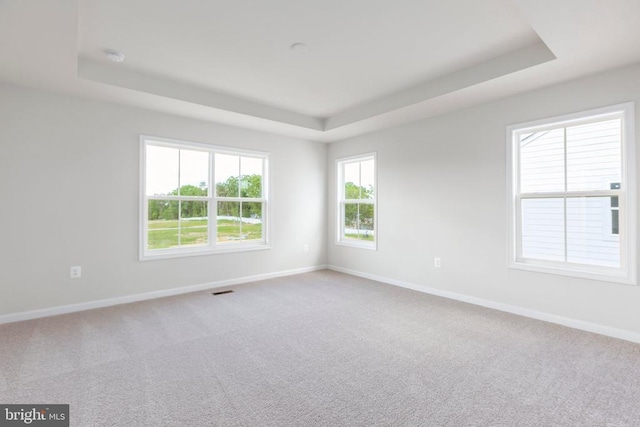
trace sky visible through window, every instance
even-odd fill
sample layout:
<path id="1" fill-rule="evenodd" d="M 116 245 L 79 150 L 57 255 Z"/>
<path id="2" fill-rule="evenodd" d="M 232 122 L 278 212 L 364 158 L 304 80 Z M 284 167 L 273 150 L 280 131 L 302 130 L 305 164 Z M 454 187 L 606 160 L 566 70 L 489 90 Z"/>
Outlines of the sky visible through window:
<path id="1" fill-rule="evenodd" d="M 365 188 L 367 189 L 371 188 L 375 190 L 374 186 L 375 182 L 375 174 L 374 159 L 344 164 L 344 182 L 346 183 L 350 182 Z"/>
<path id="2" fill-rule="evenodd" d="M 146 154 L 147 158 L 146 167 L 146 194 L 149 196 L 169 194 L 180 186 L 189 185 L 200 187 L 203 182 L 206 188 L 210 188 L 209 182 L 209 154 L 203 151 L 179 149 L 171 147 L 148 145 Z M 242 157 L 235 155 L 216 154 L 215 169 L 215 182 L 223 182 L 231 176 L 239 176 L 241 166 L 243 175 L 262 175 L 262 158 Z"/>

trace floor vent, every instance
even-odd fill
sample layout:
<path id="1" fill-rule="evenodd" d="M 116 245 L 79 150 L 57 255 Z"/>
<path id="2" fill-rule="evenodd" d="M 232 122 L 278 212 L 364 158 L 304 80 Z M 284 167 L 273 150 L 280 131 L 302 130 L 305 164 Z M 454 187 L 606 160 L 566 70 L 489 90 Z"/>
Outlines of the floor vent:
<path id="1" fill-rule="evenodd" d="M 223 291 L 214 292 L 211 294 L 215 296 L 220 295 L 227 294 L 235 292 L 232 290 L 225 290 Z"/>

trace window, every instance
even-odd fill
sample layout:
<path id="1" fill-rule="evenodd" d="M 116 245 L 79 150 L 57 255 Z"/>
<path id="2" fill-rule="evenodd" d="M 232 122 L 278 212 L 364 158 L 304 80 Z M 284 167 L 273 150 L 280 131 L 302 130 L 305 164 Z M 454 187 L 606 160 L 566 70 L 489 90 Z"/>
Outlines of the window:
<path id="1" fill-rule="evenodd" d="M 146 259 L 267 248 L 267 174 L 268 156 L 264 153 L 237 150 L 147 136 L 141 136 L 141 216 L 140 257 Z"/>
<path id="2" fill-rule="evenodd" d="M 376 250 L 376 165 L 375 153 L 361 156 L 337 160 L 338 188 L 338 227 L 337 240 L 338 244 L 360 247 Z"/>
<path id="3" fill-rule="evenodd" d="M 577 114 L 508 127 L 510 224 L 510 267 L 625 283 L 635 283 L 635 164 L 633 128 L 633 104 L 629 103 Z"/>

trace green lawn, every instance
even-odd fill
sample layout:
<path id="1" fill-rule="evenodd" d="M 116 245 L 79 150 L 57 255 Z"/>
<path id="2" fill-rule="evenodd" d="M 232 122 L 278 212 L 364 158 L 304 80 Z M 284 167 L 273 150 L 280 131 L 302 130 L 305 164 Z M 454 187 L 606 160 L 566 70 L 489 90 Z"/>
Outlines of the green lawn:
<path id="1" fill-rule="evenodd" d="M 345 234 L 345 238 L 347 238 L 357 240 L 373 241 L 374 239 L 374 235 L 362 235 L 358 236 L 357 234 Z"/>
<path id="2" fill-rule="evenodd" d="M 259 240 L 262 238 L 262 224 L 250 224 L 229 220 L 218 220 L 218 234 L 217 239 L 218 243 L 230 242 L 234 241 Z M 162 249 L 178 246 L 178 220 L 154 220 L 149 222 L 148 243 L 148 249 Z M 202 245 L 207 243 L 208 235 L 208 225 L 206 220 L 195 220 L 191 221 L 183 221 L 180 233 L 180 246 L 189 245 Z"/>
<path id="3" fill-rule="evenodd" d="M 168 228 L 166 229 L 173 228 L 178 229 L 178 220 L 151 220 L 148 224 L 148 229 Z M 183 227 L 186 223 L 190 227 L 207 226 L 208 222 L 207 220 L 192 220 L 188 221 L 183 221 Z"/>

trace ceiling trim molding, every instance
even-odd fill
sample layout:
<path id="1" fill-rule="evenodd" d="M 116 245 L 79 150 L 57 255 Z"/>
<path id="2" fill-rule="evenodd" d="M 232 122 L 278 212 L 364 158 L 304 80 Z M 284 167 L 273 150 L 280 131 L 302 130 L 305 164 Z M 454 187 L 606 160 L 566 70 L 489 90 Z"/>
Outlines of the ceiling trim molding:
<path id="1" fill-rule="evenodd" d="M 321 119 L 273 107 L 176 81 L 137 72 L 121 67 L 108 65 L 81 57 L 78 60 L 78 78 L 156 95 L 204 106 L 305 128 L 318 131 L 324 131 L 324 121 Z"/>
<path id="2" fill-rule="evenodd" d="M 425 83 L 352 109 L 343 113 L 327 119 L 324 131 L 332 130 L 393 111 L 482 83 L 519 71 L 554 60 L 557 58 L 542 41 L 533 45 L 511 52 L 462 70 L 437 78 Z"/>

